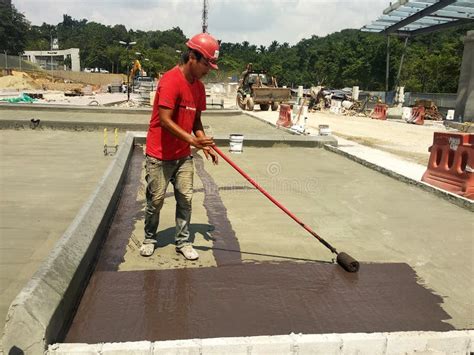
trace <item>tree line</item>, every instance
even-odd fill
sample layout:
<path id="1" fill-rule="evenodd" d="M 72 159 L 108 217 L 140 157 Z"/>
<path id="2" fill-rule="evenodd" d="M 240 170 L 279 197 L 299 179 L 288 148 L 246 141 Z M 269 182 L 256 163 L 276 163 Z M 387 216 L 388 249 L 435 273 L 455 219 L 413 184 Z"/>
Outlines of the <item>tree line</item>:
<path id="1" fill-rule="evenodd" d="M 349 87 L 356 85 L 365 90 L 385 90 L 387 37 L 379 34 L 367 33 L 352 29 L 346 29 L 323 37 L 314 36 L 300 40 L 297 44 L 279 43 L 277 39 L 267 46 L 258 46 L 245 41 L 241 43 L 221 43 L 220 70 L 207 77 L 212 81 L 225 81 L 239 76 L 249 62 L 253 63 L 253 68 L 266 70 L 277 78 L 279 84 L 294 87 L 300 85 L 307 87 L 318 85 L 336 88 Z M 171 68 L 176 64 L 187 40 L 182 30 L 178 27 L 162 31 L 144 31 L 129 29 L 122 25 L 108 26 L 84 19 L 78 20 L 65 14 L 61 23 L 54 25 L 44 23 L 40 26 L 31 25 L 27 19 L 13 7 L 0 3 L 0 50 L 14 55 L 26 50 L 50 50 L 51 38 L 58 38 L 60 48 L 80 48 L 81 67 L 94 67 L 103 68 L 113 73 L 124 73 L 128 71 L 133 60 L 139 59 L 147 73 L 154 76 Z M 464 46 L 462 36 L 474 29 L 474 25 L 469 25 L 410 38 L 406 50 L 402 70 L 398 81 L 407 91 L 420 92 L 456 92 Z M 390 36 L 389 90 L 394 88 L 404 47 L 404 39 Z M 119 41 L 136 43 L 127 50 Z"/>

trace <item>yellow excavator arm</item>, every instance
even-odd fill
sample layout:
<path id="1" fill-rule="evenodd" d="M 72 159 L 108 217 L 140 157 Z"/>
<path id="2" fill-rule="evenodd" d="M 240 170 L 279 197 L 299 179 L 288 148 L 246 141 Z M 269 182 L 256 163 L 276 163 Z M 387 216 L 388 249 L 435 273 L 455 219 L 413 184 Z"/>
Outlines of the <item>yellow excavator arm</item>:
<path id="1" fill-rule="evenodd" d="M 134 62 L 134 64 L 130 72 L 130 79 L 133 80 L 137 74 L 142 76 L 142 70 L 141 65 L 138 59 L 137 58 Z"/>

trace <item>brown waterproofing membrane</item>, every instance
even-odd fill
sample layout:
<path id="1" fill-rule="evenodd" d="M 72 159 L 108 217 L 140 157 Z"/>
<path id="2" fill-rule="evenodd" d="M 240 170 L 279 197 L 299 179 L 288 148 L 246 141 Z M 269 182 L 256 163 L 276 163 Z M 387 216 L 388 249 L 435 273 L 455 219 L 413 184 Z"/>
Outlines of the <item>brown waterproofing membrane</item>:
<path id="1" fill-rule="evenodd" d="M 313 262 L 305 263 L 242 263 L 235 256 L 239 244 L 218 193 L 218 188 L 213 188 L 213 180 L 204 170 L 202 162 L 196 159 L 197 173 L 203 181 L 206 207 L 210 224 L 217 226 L 213 234 L 227 239 L 214 254 L 218 262 L 218 267 L 116 272 L 124 254 L 135 220 L 143 217 L 143 205 L 136 201 L 143 161 L 141 150 L 135 149 L 120 203 L 96 269 L 86 290 L 65 341 L 91 343 L 148 340 L 152 341 L 178 339 L 289 334 L 293 333 L 329 333 L 430 330 L 443 332 L 454 328 L 443 321 L 450 317 L 439 305 L 443 300 L 418 284 L 415 272 L 407 264 L 362 264 L 359 273 L 347 273 L 338 266 Z M 233 253 L 226 253 L 222 249 L 232 249 Z"/>

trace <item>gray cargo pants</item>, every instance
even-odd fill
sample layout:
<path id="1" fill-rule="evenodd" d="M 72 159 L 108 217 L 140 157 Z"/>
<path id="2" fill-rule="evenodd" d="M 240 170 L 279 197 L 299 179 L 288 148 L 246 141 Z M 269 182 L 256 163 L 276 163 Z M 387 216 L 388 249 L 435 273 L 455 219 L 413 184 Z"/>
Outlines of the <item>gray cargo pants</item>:
<path id="1" fill-rule="evenodd" d="M 174 193 L 176 201 L 176 210 L 175 217 L 176 221 L 175 244 L 177 247 L 181 247 L 189 243 L 189 225 L 191 216 L 193 188 L 193 180 L 194 168 L 193 161 L 191 156 L 177 160 L 164 161 L 146 155 L 146 173 L 145 178 L 147 183 L 146 194 L 147 205 L 145 211 L 145 237 L 144 244 L 149 243 L 156 243 L 156 233 L 158 228 L 160 216 L 160 211 L 164 202 L 166 190 L 169 184 L 172 183 L 174 187 Z"/>

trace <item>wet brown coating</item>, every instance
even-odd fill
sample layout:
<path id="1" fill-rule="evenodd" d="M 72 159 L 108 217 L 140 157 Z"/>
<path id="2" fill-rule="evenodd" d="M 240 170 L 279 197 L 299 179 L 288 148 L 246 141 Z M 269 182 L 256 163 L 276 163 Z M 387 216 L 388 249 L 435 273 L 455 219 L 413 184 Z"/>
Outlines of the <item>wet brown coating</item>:
<path id="1" fill-rule="evenodd" d="M 213 234 L 214 239 L 213 248 L 213 255 L 218 266 L 229 264 L 238 264 L 242 262 L 239 251 L 240 247 L 237 237 L 227 216 L 227 210 L 220 196 L 218 187 L 209 173 L 204 168 L 202 156 L 195 154 L 195 164 L 196 172 L 203 183 L 205 196 L 204 199 L 204 206 L 207 213 L 209 224 L 215 227 Z"/>
<path id="2" fill-rule="evenodd" d="M 447 331 L 453 327 L 441 321 L 449 317 L 438 304 L 443 300 L 418 284 L 415 272 L 407 264 L 362 264 L 359 273 L 348 273 L 337 265 L 314 263 L 296 263 L 286 262 L 275 264 L 239 264 L 210 268 L 197 268 L 151 271 L 111 272 L 96 272 L 93 276 L 65 341 L 94 343 L 148 340 L 152 341 L 176 339 L 267 335 L 279 335 L 293 333 L 329 333 L 430 330 L 435 331 Z"/>
<path id="3" fill-rule="evenodd" d="M 135 147 L 131 157 L 127 175 L 125 179 L 121 196 L 115 213 L 112 219 L 111 225 L 97 265 L 95 270 L 106 271 L 116 271 L 124 260 L 124 255 L 135 225 L 136 221 L 144 218 L 145 201 L 137 199 L 139 189 L 144 187 L 141 182 L 141 174 L 144 164 L 144 155 L 141 147 Z"/>

